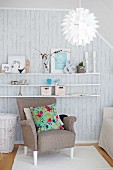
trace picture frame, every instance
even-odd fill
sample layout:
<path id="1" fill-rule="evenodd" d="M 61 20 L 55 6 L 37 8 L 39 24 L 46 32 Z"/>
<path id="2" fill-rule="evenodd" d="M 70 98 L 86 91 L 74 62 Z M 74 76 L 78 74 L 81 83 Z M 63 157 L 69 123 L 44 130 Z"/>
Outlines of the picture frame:
<path id="1" fill-rule="evenodd" d="M 69 60 L 70 60 L 70 49 L 63 48 L 65 49 L 51 49 L 51 73 L 64 73 L 64 68 L 66 65 L 66 61 Z"/>
<path id="2" fill-rule="evenodd" d="M 11 71 L 11 65 L 9 64 L 2 64 L 2 71 L 4 71 L 6 73 L 10 73 Z"/>
<path id="3" fill-rule="evenodd" d="M 12 65 L 11 66 L 11 73 L 25 73 L 25 67 L 26 63 L 25 60 L 25 56 L 8 56 L 8 64 Z"/>

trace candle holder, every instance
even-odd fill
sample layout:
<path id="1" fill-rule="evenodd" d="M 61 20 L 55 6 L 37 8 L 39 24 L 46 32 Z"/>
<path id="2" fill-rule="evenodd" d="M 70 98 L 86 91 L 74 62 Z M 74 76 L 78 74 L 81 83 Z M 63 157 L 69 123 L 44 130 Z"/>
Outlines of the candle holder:
<path id="1" fill-rule="evenodd" d="M 87 74 L 89 70 L 88 63 L 89 65 L 88 58 L 88 52 L 85 52 L 85 62 L 86 68 L 86 72 Z"/>
<path id="2" fill-rule="evenodd" d="M 93 51 L 93 73 L 96 73 L 96 51 Z"/>

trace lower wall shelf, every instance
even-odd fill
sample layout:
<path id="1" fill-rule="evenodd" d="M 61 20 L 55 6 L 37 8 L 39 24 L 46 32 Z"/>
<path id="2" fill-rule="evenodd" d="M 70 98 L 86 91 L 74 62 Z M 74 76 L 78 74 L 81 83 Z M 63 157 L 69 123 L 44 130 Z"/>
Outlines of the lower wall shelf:
<path id="1" fill-rule="evenodd" d="M 0 96 L 0 98 L 19 98 L 23 97 L 21 98 L 26 97 L 51 97 L 62 98 L 66 98 L 69 97 L 67 98 L 71 97 L 69 98 L 81 97 L 79 98 L 86 97 L 100 97 L 100 95 L 70 95 L 58 96 L 54 95 L 48 96 L 36 95 L 38 96 L 32 95 L 34 96 Z"/>

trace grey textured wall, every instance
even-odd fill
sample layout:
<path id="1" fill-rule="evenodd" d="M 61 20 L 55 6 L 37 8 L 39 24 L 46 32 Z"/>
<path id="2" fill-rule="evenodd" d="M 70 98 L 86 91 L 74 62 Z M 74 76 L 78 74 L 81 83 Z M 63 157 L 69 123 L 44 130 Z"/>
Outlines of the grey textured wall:
<path id="1" fill-rule="evenodd" d="M 99 22 L 100 27 L 98 30 L 101 35 L 113 46 L 113 30 L 113 21 L 111 16 L 113 15 L 113 1 L 111 0 L 81 0 L 81 6 L 84 8 L 88 9 L 92 12 L 94 13 L 97 18 Z M 57 9 L 74 9 L 79 7 L 79 0 L 65 0 L 65 2 L 60 0 L 40 0 L 20 0 L 19 1 L 15 0 L 0 0 L 0 8 L 40 8 L 47 9 L 47 8 L 52 10 Z"/>
<path id="2" fill-rule="evenodd" d="M 71 48 L 71 61 L 76 65 L 82 60 L 84 59 L 84 54 L 87 50 L 91 59 L 92 57 L 92 52 L 95 51 L 97 52 L 97 72 L 100 72 L 100 81 L 101 85 L 99 89 L 99 87 L 67 87 L 66 91 L 68 95 L 69 94 L 81 92 L 87 93 L 91 93 L 95 94 L 99 93 L 102 97 L 94 97 L 72 98 L 57 98 L 57 109 L 59 113 L 65 113 L 69 115 L 73 115 L 77 116 L 77 122 L 75 127 L 77 128 L 77 141 L 93 141 L 98 140 L 102 119 L 102 111 L 104 106 L 113 106 L 113 94 L 112 96 L 113 88 L 113 50 L 99 37 L 96 38 L 93 43 L 87 46 L 83 47 L 77 47 L 69 45 L 64 39 L 62 34 L 60 30 L 60 25 L 63 18 L 66 12 L 62 11 L 24 10 L 0 10 L 0 67 L 4 63 L 8 63 L 8 55 L 24 55 L 30 60 L 31 64 L 31 72 L 34 73 L 41 72 L 40 67 L 40 57 L 38 53 L 34 51 L 34 47 L 38 49 L 42 52 L 50 53 L 51 48 Z M 78 83 L 98 83 L 99 78 L 98 75 L 86 75 L 82 76 L 68 75 L 56 75 L 58 76 L 53 75 L 52 78 L 60 78 L 61 84 L 65 83 L 69 84 Z M 42 76 L 40 75 L 28 77 L 30 76 L 26 76 L 26 77 L 18 75 L 0 75 L 0 84 L 5 83 L 10 83 L 11 80 L 21 80 L 26 78 L 30 83 L 44 83 L 49 76 Z M 15 98 L 0 98 L 0 112 L 11 112 L 16 113 L 18 112 Z M 8 93 L 9 95 L 14 94 L 18 94 L 19 88 L 17 87 L 0 87 L 0 94 L 4 95 Z M 39 94 L 39 87 L 23 87 L 22 92 L 25 94 Z M 17 128 L 17 141 L 21 141 L 21 131 L 19 125 Z M 92 71 L 92 61 L 90 61 L 90 71 Z"/>

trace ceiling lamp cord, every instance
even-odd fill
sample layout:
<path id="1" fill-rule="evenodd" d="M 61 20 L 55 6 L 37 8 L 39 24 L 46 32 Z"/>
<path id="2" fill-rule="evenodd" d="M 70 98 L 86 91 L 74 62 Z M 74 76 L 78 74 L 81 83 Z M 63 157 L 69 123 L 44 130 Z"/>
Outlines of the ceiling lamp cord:
<path id="1" fill-rule="evenodd" d="M 81 8 L 81 0 L 79 0 L 79 8 Z"/>

